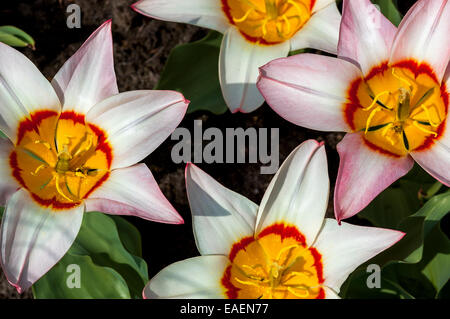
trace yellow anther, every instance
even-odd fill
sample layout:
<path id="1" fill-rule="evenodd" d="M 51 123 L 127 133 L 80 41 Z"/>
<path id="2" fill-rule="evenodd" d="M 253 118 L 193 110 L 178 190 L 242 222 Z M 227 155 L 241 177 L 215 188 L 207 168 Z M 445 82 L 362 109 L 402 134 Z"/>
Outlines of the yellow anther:
<path id="1" fill-rule="evenodd" d="M 254 8 L 250 8 L 244 15 L 243 17 L 239 18 L 233 18 L 233 21 L 237 23 L 240 23 L 246 21 L 249 16 L 252 11 L 254 11 Z"/>
<path id="2" fill-rule="evenodd" d="M 71 202 L 73 202 L 75 201 L 65 195 L 60 188 L 60 175 L 57 173 L 55 173 L 55 184 L 57 191 L 62 197 Z"/>
<path id="3" fill-rule="evenodd" d="M 436 107 L 437 114 L 439 118 L 439 123 L 434 123 L 432 120 L 431 115 L 428 109 L 428 108 L 423 105 L 421 107 L 425 112 L 429 121 L 430 125 L 433 127 L 438 127 L 442 121 L 441 122 L 440 116 L 437 110 L 437 108 Z"/>
<path id="4" fill-rule="evenodd" d="M 422 127 L 421 127 L 419 123 L 415 121 L 413 121 L 413 125 L 419 129 L 420 130 L 428 134 L 430 134 L 434 136 L 435 137 L 439 136 L 438 135 L 437 133 L 426 129 Z"/>
<path id="5" fill-rule="evenodd" d="M 305 294 L 302 294 L 295 292 L 294 288 L 291 287 L 287 287 L 287 290 L 294 295 L 300 298 L 307 298 L 310 294 L 307 288 L 295 288 L 296 289 L 300 289 L 305 291 Z"/>
<path id="6" fill-rule="evenodd" d="M 261 286 L 257 283 L 249 281 L 243 281 L 237 278 L 237 277 L 233 278 L 239 283 L 245 285 L 260 287 Z"/>
<path id="7" fill-rule="evenodd" d="M 282 248 L 278 254 L 277 259 L 276 257 L 276 261 L 279 261 L 281 257 L 281 255 L 285 252 L 294 248 L 296 248 L 300 246 L 297 244 L 293 244 L 295 245 L 292 245 Z"/>
<path id="8" fill-rule="evenodd" d="M 269 20 L 265 19 L 262 25 L 262 30 L 263 36 L 266 36 L 267 34 L 267 25 L 268 21 Z"/>
<path id="9" fill-rule="evenodd" d="M 395 73 L 395 68 L 392 68 L 392 75 L 399 80 L 406 84 L 407 84 L 411 91 L 412 91 L 413 85 L 407 80 L 403 78 Z"/>
<path id="10" fill-rule="evenodd" d="M 31 175 L 35 176 L 43 169 L 47 167 L 47 165 L 45 164 L 41 164 L 43 165 L 38 166 L 35 171 L 30 173 Z"/>
<path id="11" fill-rule="evenodd" d="M 362 109 L 365 111 L 367 111 L 371 109 L 376 105 L 379 100 L 381 96 L 388 94 L 390 94 L 390 91 L 384 91 L 380 93 L 375 96 L 372 102 L 368 107 Z"/>
<path id="12" fill-rule="evenodd" d="M 365 134 L 367 134 L 369 130 L 371 122 L 374 117 L 378 111 L 381 111 L 381 107 L 378 107 L 374 109 L 369 116 L 367 120 L 366 125 Z"/>
<path id="13" fill-rule="evenodd" d="M 288 28 L 287 33 L 288 34 L 292 33 L 291 32 L 291 25 L 289 21 L 289 20 L 285 14 L 282 17 L 284 21 L 287 25 Z"/>
<path id="14" fill-rule="evenodd" d="M 290 4 L 295 7 L 299 15 L 300 18 L 302 13 L 302 8 L 301 10 L 300 5 L 304 8 L 308 13 L 309 11 L 309 10 L 306 5 L 302 2 L 301 1 L 299 6 L 299 4 L 295 2 L 292 0 L 288 0 L 287 3 Z"/>
<path id="15" fill-rule="evenodd" d="M 49 143 L 45 141 L 38 140 L 33 143 L 37 144 L 41 144 L 44 145 L 47 149 L 51 150 L 52 149 L 50 143 Z"/>

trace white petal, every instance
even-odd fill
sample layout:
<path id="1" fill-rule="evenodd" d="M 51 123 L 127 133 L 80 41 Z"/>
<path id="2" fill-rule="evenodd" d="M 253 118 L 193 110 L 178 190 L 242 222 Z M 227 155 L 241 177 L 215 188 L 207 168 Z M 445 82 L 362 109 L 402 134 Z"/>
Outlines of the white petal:
<path id="1" fill-rule="evenodd" d="M 134 166 L 112 171 L 110 177 L 96 190 L 92 193 L 86 201 L 86 211 L 99 211 L 105 213 L 116 215 L 131 215 L 153 221 L 165 223 L 179 224 L 183 223 L 183 219 L 179 215 L 163 194 L 150 171 L 145 164 L 139 164 Z"/>
<path id="2" fill-rule="evenodd" d="M 194 165 L 188 164 L 186 168 L 186 187 L 193 218 L 194 233 L 198 249 L 202 255 L 213 254 L 219 254 L 228 255 L 234 243 L 239 242 L 243 237 L 252 236 L 255 228 L 258 206 L 243 196 L 236 193 L 224 187 L 217 182 L 210 176 Z"/>
<path id="3" fill-rule="evenodd" d="M 316 0 L 313 7 L 313 12 L 316 12 L 323 9 L 331 4 L 336 2 L 336 0 Z"/>
<path id="4" fill-rule="evenodd" d="M 61 106 L 58 98 L 51 85 L 30 60 L 21 53 L 14 49 L 0 42 L 0 130 L 14 143 L 16 142 L 18 126 L 21 121 L 29 117 L 30 114 L 39 110 L 50 110 L 60 112 Z"/>
<path id="5" fill-rule="evenodd" d="M 20 186 L 12 176 L 11 173 L 12 172 L 10 164 L 10 155 L 13 149 L 12 143 L 8 140 L 0 137 L 0 206 L 4 206 L 7 200 Z"/>
<path id="6" fill-rule="evenodd" d="M 221 280 L 229 263 L 228 258 L 224 256 L 216 255 L 210 255 L 191 258 L 169 265 L 152 278 L 146 286 L 143 292 L 144 298 L 149 299 L 175 298 L 180 299 L 221 299 L 225 298 L 225 290 L 221 284 Z"/>
<path id="7" fill-rule="evenodd" d="M 371 69 L 384 63 L 388 62 L 392 45 L 397 29 L 369 0 L 365 0 L 351 1 L 345 0 L 343 6 L 343 14 L 339 40 L 338 55 L 339 57 L 350 61 L 360 66 L 364 74 L 367 75 Z"/>
<path id="8" fill-rule="evenodd" d="M 286 58 L 278 59 L 267 64 L 260 69 L 261 75 L 257 85 L 262 94 L 272 109 L 285 119 L 297 125 L 320 131 L 347 131 L 351 130 L 344 117 L 344 107 L 348 100 L 348 90 L 352 82 L 362 76 L 360 70 L 353 64 L 343 60 L 314 54 L 300 54 Z"/>
<path id="9" fill-rule="evenodd" d="M 311 244 L 314 240 L 323 222 L 327 207 L 329 192 L 329 180 L 325 147 L 313 140 L 308 140 L 295 149 L 287 158 L 271 182 L 263 197 L 258 213 L 256 233 L 275 223 L 285 223 L 296 226 L 301 233 L 305 236 L 307 244 Z"/>
<path id="10" fill-rule="evenodd" d="M 324 281 L 324 285 L 328 286 L 338 293 L 342 284 L 347 278 L 357 267 L 386 249 L 398 242 L 405 234 L 401 232 L 393 230 L 369 227 L 356 226 L 343 222 L 340 226 L 336 220 L 327 218 L 318 236 L 316 241 L 313 245 L 322 256 Z"/>
<path id="11" fill-rule="evenodd" d="M 443 77 L 450 58 L 450 2 L 447 0 L 420 0 L 411 8 L 400 24 L 398 33 L 393 44 L 391 60 L 392 64 L 408 59 L 413 59 L 420 63 L 423 62 L 430 64 L 437 76 L 440 82 Z"/>
<path id="12" fill-rule="evenodd" d="M 53 79 L 52 84 L 61 100 L 63 104 L 64 111 L 68 111 L 72 110 L 85 115 L 91 107 L 103 100 L 118 93 L 115 73 L 114 68 L 112 35 L 111 32 L 111 21 L 109 20 L 97 29 L 73 56 L 66 62 Z"/>
<path id="13" fill-rule="evenodd" d="M 160 20 L 185 23 L 191 24 L 215 30 L 224 33 L 230 25 L 230 24 L 222 8 L 222 2 L 219 0 L 188 0 L 142 0 L 131 6 L 134 10 L 144 15 Z"/>
<path id="14" fill-rule="evenodd" d="M 313 14 L 309 21 L 291 38 L 291 51 L 306 48 L 313 48 L 335 54 L 337 53 L 337 48 L 339 37 L 339 32 L 341 20 L 341 16 L 334 0 L 333 3 Z"/>
<path id="15" fill-rule="evenodd" d="M 324 286 L 323 288 L 325 292 L 325 299 L 341 299 L 336 292 L 334 292 L 331 288 Z"/>
<path id="16" fill-rule="evenodd" d="M 180 93 L 172 91 L 130 91 L 113 96 L 94 106 L 86 116 L 87 122 L 95 124 L 104 130 L 108 136 L 108 140 L 111 144 L 113 149 L 113 156 L 112 169 L 130 166 L 142 160 L 156 149 L 175 129 L 183 118 L 187 109 L 189 102 Z"/>
<path id="17" fill-rule="evenodd" d="M 69 210 L 59 211 L 54 211 L 40 206 L 33 201 L 26 190 L 21 189 L 10 198 L 7 204 L 2 221 L 0 247 L 1 245 L 1 265 L 9 282 L 16 287 L 19 292 L 26 290 L 35 282 L 52 268 L 66 253 L 71 246 L 79 231 L 83 217 L 84 205 Z"/>
<path id="18" fill-rule="evenodd" d="M 287 56 L 290 49 L 290 42 L 286 41 L 280 44 L 267 46 L 259 45 L 247 41 L 236 28 L 230 28 L 225 34 L 223 38 L 219 59 L 219 75 L 223 96 L 230 110 L 234 113 L 239 111 L 245 113 L 249 113 L 253 111 L 263 104 L 264 99 L 259 92 L 256 86 L 257 79 L 259 74 L 258 68 L 274 59 Z"/>

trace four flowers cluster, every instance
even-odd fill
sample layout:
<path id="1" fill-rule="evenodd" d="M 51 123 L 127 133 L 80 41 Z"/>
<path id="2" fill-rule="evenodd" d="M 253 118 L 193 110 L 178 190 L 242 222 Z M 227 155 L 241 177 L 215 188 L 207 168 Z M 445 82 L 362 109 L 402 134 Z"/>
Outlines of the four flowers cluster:
<path id="1" fill-rule="evenodd" d="M 353 225 L 340 221 L 358 213 L 386 188 L 409 171 L 415 161 L 442 183 L 449 186 L 450 138 L 447 127 L 450 79 L 449 61 L 450 57 L 450 4 L 443 0 L 419 0 L 410 10 L 397 30 L 369 0 L 344 0 L 341 17 L 334 0 L 143 0 L 132 6 L 136 11 L 158 19 L 195 24 L 224 33 L 218 67 L 222 93 L 231 111 L 252 112 L 265 101 L 282 117 L 300 126 L 323 131 L 343 131 L 348 133 L 337 147 L 341 160 L 334 195 L 335 219 L 325 218 L 330 186 L 324 145 L 310 140 L 303 143 L 290 154 L 270 183 L 259 206 L 242 196 L 226 188 L 191 163 L 186 166 L 186 188 L 191 209 L 196 243 L 201 256 L 178 262 L 167 267 L 150 280 L 143 292 L 145 298 L 338 298 L 340 286 L 358 266 L 399 241 L 405 235 L 398 231 Z M 0 139 L 0 205 L 5 206 L 0 235 L 0 262 L 8 280 L 20 292 L 30 287 L 62 258 L 77 237 L 85 211 L 132 215 L 157 222 L 180 224 L 183 220 L 161 192 L 149 169 L 143 164 L 137 164 L 159 146 L 173 131 L 183 118 L 189 103 L 180 93 L 169 91 L 133 91 L 119 94 L 113 65 L 111 24 L 110 20 L 100 27 L 64 65 L 50 83 L 25 56 L 0 42 L 0 129 L 9 139 Z M 300 54 L 285 58 L 291 50 L 313 48 L 335 54 L 338 58 L 312 54 Z"/>

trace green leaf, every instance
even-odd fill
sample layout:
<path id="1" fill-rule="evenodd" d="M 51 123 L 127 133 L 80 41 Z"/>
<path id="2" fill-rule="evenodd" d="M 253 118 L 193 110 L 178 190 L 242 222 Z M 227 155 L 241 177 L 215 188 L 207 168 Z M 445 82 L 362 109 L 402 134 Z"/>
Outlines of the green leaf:
<path id="1" fill-rule="evenodd" d="M 28 46 L 34 49 L 35 47 L 35 42 L 33 38 L 29 35 L 20 29 L 13 26 L 0 26 L 0 41 L 11 46 L 24 47 Z"/>
<path id="2" fill-rule="evenodd" d="M 384 16 L 388 18 L 395 26 L 399 25 L 402 19 L 402 15 L 399 11 L 396 5 L 397 1 L 389 0 L 372 0 L 373 3 L 379 6 L 380 9 Z"/>
<path id="3" fill-rule="evenodd" d="M 214 114 L 224 114 L 228 109 L 222 95 L 219 79 L 218 70 L 218 64 L 222 34 L 211 30 L 206 37 L 201 40 L 192 43 L 180 45 L 174 48 L 170 54 L 159 81 L 155 88 L 159 90 L 175 90 L 181 92 L 185 97 L 191 101 L 188 111 L 190 113 L 201 110 L 211 111 Z"/>
<path id="4" fill-rule="evenodd" d="M 33 286 L 33 291 L 36 298 L 141 298 L 142 290 L 148 280 L 147 266 L 144 260 L 140 258 L 141 252 L 140 236 L 136 228 L 120 217 L 111 217 L 100 213 L 90 212 L 84 215 L 83 223 L 79 233 L 74 243 L 68 252 L 56 266 L 52 269 Z M 67 267 L 72 264 L 79 265 L 81 272 L 81 288 L 69 288 L 66 282 L 71 274 L 67 272 Z"/>

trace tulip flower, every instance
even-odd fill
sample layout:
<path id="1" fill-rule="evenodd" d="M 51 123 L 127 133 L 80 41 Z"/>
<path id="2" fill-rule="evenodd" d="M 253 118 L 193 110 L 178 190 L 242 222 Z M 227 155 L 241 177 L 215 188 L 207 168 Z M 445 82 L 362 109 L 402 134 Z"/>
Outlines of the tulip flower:
<path id="1" fill-rule="evenodd" d="M 334 0 L 177 0 L 141 0 L 131 7 L 136 11 L 152 18 L 168 21 L 186 23 L 215 30 L 224 34 L 219 60 L 219 75 L 222 92 L 226 103 L 231 112 L 241 112 L 248 113 L 253 111 L 263 104 L 264 100 L 256 86 L 259 67 L 276 58 L 286 57 L 290 51 L 306 48 L 314 48 L 335 54 L 337 49 L 339 26 L 341 17 Z"/>
<path id="2" fill-rule="evenodd" d="M 420 0 L 410 10 L 401 23 L 398 29 L 383 16 L 369 0 L 353 1 L 344 0 L 343 13 L 338 50 L 338 58 L 307 54 L 276 60 L 261 68 L 258 86 L 268 103 L 280 116 L 300 126 L 323 131 L 343 131 L 348 133 L 337 147 L 341 160 L 335 190 L 334 200 L 336 218 L 340 220 L 353 216 L 363 209 L 380 193 L 395 181 L 406 174 L 413 166 L 414 160 L 434 177 L 450 187 L 450 133 L 448 129 L 449 79 L 450 72 L 446 71 L 450 56 L 450 3 L 445 0 Z"/>
<path id="3" fill-rule="evenodd" d="M 28 288 L 58 262 L 70 248 L 80 230 L 84 211 L 102 211 L 109 214 L 132 215 L 158 222 L 179 224 L 184 221 L 163 195 L 149 169 L 143 164 L 135 164 L 143 159 L 168 137 L 184 116 L 188 103 L 180 93 L 167 91 L 138 91 L 119 93 L 114 72 L 111 21 L 100 27 L 72 57 L 66 62 L 50 83 L 25 56 L 8 46 L 0 43 L 0 129 L 9 139 L 0 138 L 0 205 L 6 205 L 1 226 L 0 242 L 1 265 L 9 282 L 20 292 Z"/>
<path id="4" fill-rule="evenodd" d="M 224 187 L 194 165 L 188 164 L 186 168 L 186 185 L 191 211 L 196 244 L 202 256 L 192 258 L 169 265 L 149 281 L 142 294 L 147 298 L 227 298 L 234 299 L 281 298 L 337 298 L 341 285 L 355 268 L 400 240 L 404 234 L 398 231 L 353 225 L 345 223 L 339 225 L 335 219 L 324 218 L 328 204 L 329 182 L 325 147 L 310 139 L 297 147 L 284 162 L 269 185 L 259 207 L 248 199 Z"/>

